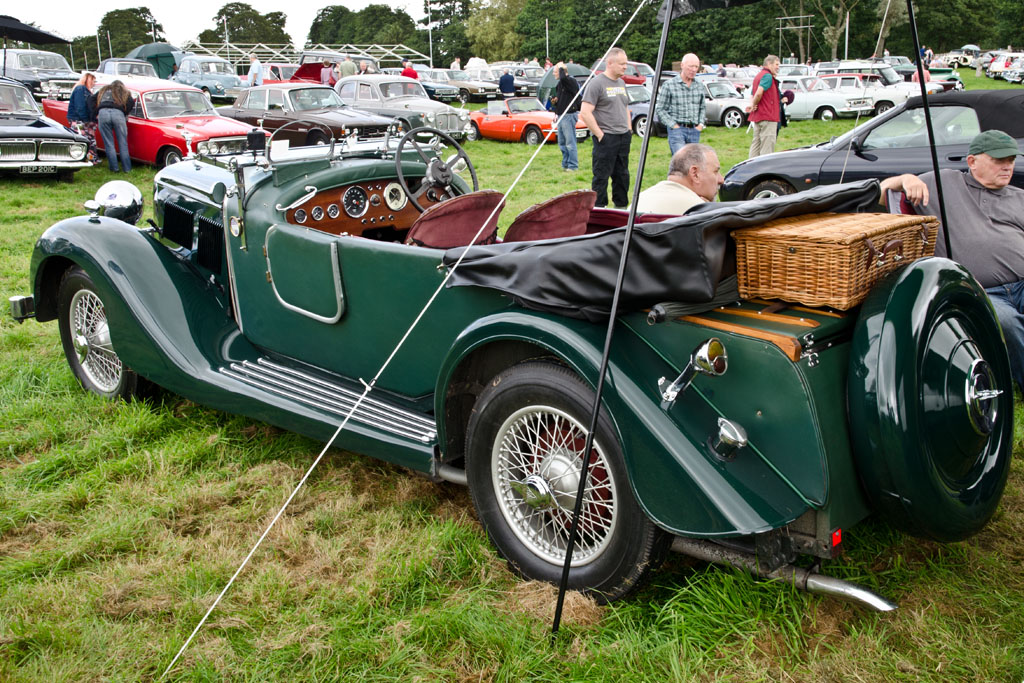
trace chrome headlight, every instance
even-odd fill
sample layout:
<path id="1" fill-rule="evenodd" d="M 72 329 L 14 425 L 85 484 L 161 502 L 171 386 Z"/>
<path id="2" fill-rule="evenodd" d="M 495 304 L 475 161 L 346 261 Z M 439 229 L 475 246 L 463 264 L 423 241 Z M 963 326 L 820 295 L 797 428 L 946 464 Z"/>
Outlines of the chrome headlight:
<path id="1" fill-rule="evenodd" d="M 69 154 L 73 160 L 82 160 L 86 155 L 88 147 L 83 143 L 73 143 L 69 149 Z"/>
<path id="2" fill-rule="evenodd" d="M 459 116 L 460 120 L 464 121 L 468 121 L 469 117 L 469 114 L 464 111 L 459 111 Z"/>
<path id="3" fill-rule="evenodd" d="M 208 149 L 210 154 L 218 154 L 221 150 L 221 146 L 216 142 L 210 141 L 208 145 Z"/>
<path id="4" fill-rule="evenodd" d="M 207 141 L 204 141 L 197 144 L 197 152 L 201 154 L 208 153 L 210 145 Z"/>
<path id="5" fill-rule="evenodd" d="M 134 226 L 142 216 L 144 204 L 143 195 L 135 185 L 123 180 L 114 180 L 106 183 L 97 190 L 94 200 L 100 205 L 104 216 L 121 220 Z"/>
<path id="6" fill-rule="evenodd" d="M 433 123 L 435 119 L 435 114 L 431 112 L 427 112 L 424 117 L 425 121 L 429 123 Z"/>

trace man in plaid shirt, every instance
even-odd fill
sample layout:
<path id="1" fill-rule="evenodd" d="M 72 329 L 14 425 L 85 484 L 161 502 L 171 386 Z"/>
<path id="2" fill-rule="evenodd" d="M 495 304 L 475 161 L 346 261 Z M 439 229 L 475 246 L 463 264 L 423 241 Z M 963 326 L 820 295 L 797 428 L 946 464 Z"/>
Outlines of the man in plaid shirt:
<path id="1" fill-rule="evenodd" d="M 700 132 L 706 126 L 704 87 L 694 78 L 701 67 L 699 59 L 694 53 L 688 53 L 682 58 L 679 78 L 673 78 L 663 83 L 659 90 L 655 114 L 657 119 L 667 128 L 670 150 L 672 155 L 686 144 L 700 142 Z"/>

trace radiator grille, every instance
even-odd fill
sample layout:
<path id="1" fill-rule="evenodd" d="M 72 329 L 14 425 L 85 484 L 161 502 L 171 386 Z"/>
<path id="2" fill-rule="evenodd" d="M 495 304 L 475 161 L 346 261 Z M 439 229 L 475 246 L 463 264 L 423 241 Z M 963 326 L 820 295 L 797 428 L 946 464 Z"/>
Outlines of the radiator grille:
<path id="1" fill-rule="evenodd" d="M 70 151 L 71 143 L 65 142 L 45 141 L 40 143 L 39 154 L 39 160 L 44 161 L 69 161 L 73 160 Z"/>
<path id="2" fill-rule="evenodd" d="M 0 160 L 5 161 L 31 161 L 36 159 L 36 146 L 34 141 L 30 140 L 12 140 L 8 141 L 0 141 Z"/>
<path id="3" fill-rule="evenodd" d="M 162 230 L 163 237 L 173 242 L 189 249 L 193 248 L 194 237 L 193 212 L 172 203 L 164 203 L 164 222 Z"/>
<path id="4" fill-rule="evenodd" d="M 198 222 L 198 234 L 196 263 L 218 275 L 221 271 L 223 248 L 223 225 L 218 221 L 199 215 Z"/>

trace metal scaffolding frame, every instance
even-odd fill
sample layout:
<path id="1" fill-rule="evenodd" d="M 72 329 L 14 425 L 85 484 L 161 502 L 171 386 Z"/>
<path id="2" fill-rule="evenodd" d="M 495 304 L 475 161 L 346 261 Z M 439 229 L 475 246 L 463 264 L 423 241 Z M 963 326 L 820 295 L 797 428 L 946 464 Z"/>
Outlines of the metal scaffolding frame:
<path id="1" fill-rule="evenodd" d="M 228 60 L 237 71 L 241 72 L 249 69 L 249 54 L 254 52 L 262 62 L 297 62 L 300 51 L 289 44 L 243 43 L 222 42 L 216 43 L 202 43 L 194 41 L 188 41 L 181 45 L 182 50 L 202 55 L 212 55 Z M 367 44 L 318 44 L 305 46 L 302 50 L 314 50 L 338 52 L 344 54 L 367 55 L 382 63 L 400 64 L 402 59 L 429 62 L 428 56 L 403 44 L 393 45 Z"/>

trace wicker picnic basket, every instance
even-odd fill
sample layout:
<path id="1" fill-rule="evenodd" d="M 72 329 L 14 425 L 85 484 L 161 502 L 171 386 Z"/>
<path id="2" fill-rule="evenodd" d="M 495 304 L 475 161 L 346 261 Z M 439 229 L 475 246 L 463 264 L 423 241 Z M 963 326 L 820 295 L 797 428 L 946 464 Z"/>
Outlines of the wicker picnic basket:
<path id="1" fill-rule="evenodd" d="M 886 214 L 840 214 L 822 213 L 775 220 L 757 227 L 739 229 L 732 232 L 737 246 L 737 271 L 739 292 L 742 297 L 779 299 L 811 306 L 828 306 L 843 310 L 859 305 L 877 280 L 916 259 L 933 254 L 938 223 L 934 217 Z"/>

